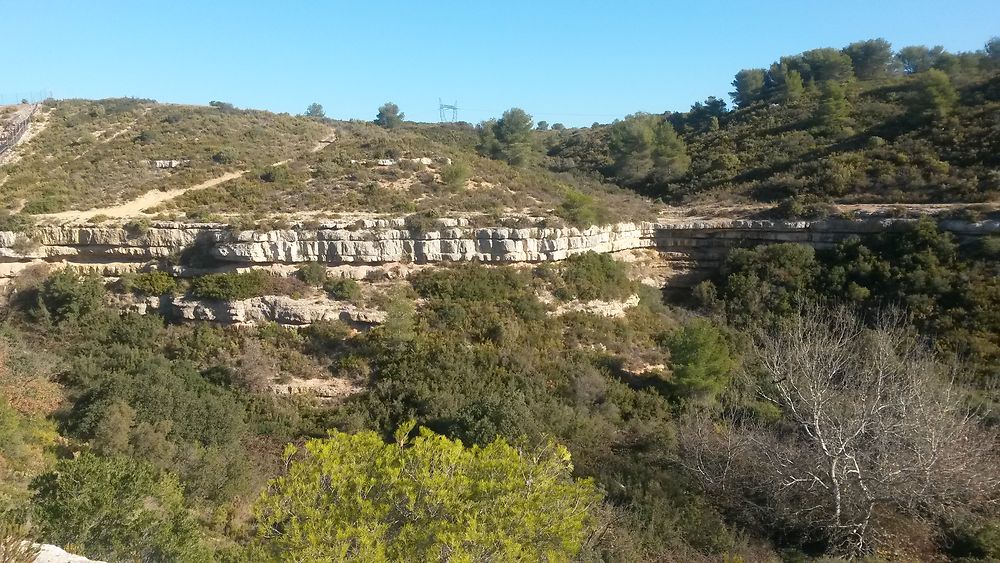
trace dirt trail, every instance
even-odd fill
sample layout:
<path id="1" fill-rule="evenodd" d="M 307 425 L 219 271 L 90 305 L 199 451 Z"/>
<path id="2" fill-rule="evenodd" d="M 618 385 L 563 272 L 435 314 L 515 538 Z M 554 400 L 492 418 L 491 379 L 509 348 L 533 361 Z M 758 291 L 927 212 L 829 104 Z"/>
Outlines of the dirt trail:
<path id="1" fill-rule="evenodd" d="M 127 218 L 145 215 L 145 210 L 180 196 L 189 191 L 209 188 L 243 176 L 247 171 L 243 170 L 228 173 L 193 186 L 169 191 L 155 190 L 149 191 L 135 199 L 123 204 L 100 208 L 93 208 L 85 211 L 73 210 L 63 212 L 37 215 L 40 220 L 49 223 L 57 223 L 61 224 L 87 221 L 96 216 L 101 215 L 111 218 Z"/>
<path id="2" fill-rule="evenodd" d="M 250 170 L 241 170 L 228 173 L 195 185 L 183 188 L 171 190 L 151 190 L 132 200 L 125 203 L 111 206 L 86 210 L 73 210 L 55 213 L 37 215 L 37 219 L 50 224 L 61 224 L 85 222 L 96 216 L 103 216 L 117 219 L 139 217 L 149 215 L 147 210 L 178 197 L 188 192 L 210 188 L 241 177 Z M 335 132 L 331 130 L 329 134 L 310 148 L 309 153 L 318 152 L 336 140 Z M 286 159 L 272 164 L 272 166 L 283 166 L 294 159 Z"/>

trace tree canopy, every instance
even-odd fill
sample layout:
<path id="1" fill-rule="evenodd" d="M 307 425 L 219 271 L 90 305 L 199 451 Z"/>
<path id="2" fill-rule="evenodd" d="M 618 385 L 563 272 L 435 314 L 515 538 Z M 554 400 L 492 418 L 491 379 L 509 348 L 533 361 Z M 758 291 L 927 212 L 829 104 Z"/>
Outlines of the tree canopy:
<path id="1" fill-rule="evenodd" d="M 46 542 L 75 546 L 88 556 L 104 560 L 179 561 L 203 562 L 207 556 L 195 522 L 184 508 L 182 491 L 176 478 L 158 471 L 148 464 L 127 458 L 83 454 L 78 460 L 59 460 L 53 472 L 39 476 L 32 484 L 35 494 L 32 503 L 35 517 Z"/>
<path id="2" fill-rule="evenodd" d="M 399 126 L 403 122 L 405 115 L 399 111 L 399 107 L 395 103 L 387 102 L 379 107 L 375 123 L 382 127 L 389 129 L 393 129 Z"/>
<path id="3" fill-rule="evenodd" d="M 309 105 L 305 112 L 306 117 L 319 118 L 325 118 L 326 116 L 322 105 L 318 103 L 314 102 Z"/>
<path id="4" fill-rule="evenodd" d="M 568 450 L 551 444 L 536 452 L 521 452 L 499 438 L 485 446 L 464 447 L 462 443 L 423 429 L 412 439 L 408 437 L 412 423 L 397 429 L 396 442 L 387 444 L 372 431 L 352 435 L 334 431 L 329 438 L 309 440 L 302 451 L 287 449 L 288 473 L 274 480 L 255 506 L 260 539 L 267 541 L 257 547 L 267 560 L 371 560 L 412 561 L 501 559 L 506 560 L 568 560 L 578 553 L 594 521 L 590 511 L 602 498 L 590 480 L 573 480 Z"/>

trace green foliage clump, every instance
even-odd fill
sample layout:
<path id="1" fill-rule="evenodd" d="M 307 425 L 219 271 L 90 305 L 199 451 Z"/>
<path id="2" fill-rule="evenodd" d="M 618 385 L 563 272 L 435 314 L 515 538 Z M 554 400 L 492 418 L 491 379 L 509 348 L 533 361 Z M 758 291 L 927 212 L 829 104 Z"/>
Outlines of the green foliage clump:
<path id="1" fill-rule="evenodd" d="M 149 465 L 126 458 L 101 458 L 88 453 L 77 458 L 60 460 L 54 471 L 40 476 L 32 484 L 35 495 L 32 501 L 33 515 L 43 541 L 80 550 L 85 556 L 103 560 L 184 561 L 205 561 L 210 554 L 202 542 L 196 521 L 186 512 L 182 490 L 175 477 L 158 471 Z"/>
<path id="2" fill-rule="evenodd" d="M 820 219 L 829 217 L 835 214 L 836 209 L 830 202 L 811 194 L 791 196 L 783 199 L 774 210 L 775 217 L 785 219 Z"/>
<path id="3" fill-rule="evenodd" d="M 202 298 L 222 300 L 233 300 L 244 299 L 264 295 L 268 275 L 264 272 L 255 270 L 250 272 L 217 274 L 211 274 L 192 279 L 191 290 L 192 295 Z"/>
<path id="4" fill-rule="evenodd" d="M 122 278 L 122 285 L 125 290 L 141 295 L 152 296 L 157 296 L 172 293 L 178 289 L 178 285 L 176 279 L 167 272 L 156 270 L 158 271 L 144 272 L 129 275 Z"/>
<path id="5" fill-rule="evenodd" d="M 300 279 L 307 284 L 314 287 L 322 287 L 326 283 L 328 276 L 327 268 L 324 263 L 316 262 L 310 262 L 299 267 L 297 273 Z"/>
<path id="6" fill-rule="evenodd" d="M 308 117 L 318 119 L 322 119 L 326 117 L 324 109 L 322 105 L 318 103 L 314 102 L 308 106 L 304 115 Z"/>
<path id="7" fill-rule="evenodd" d="M 950 234 L 941 231 L 933 220 L 925 218 L 870 237 L 850 237 L 829 250 L 817 253 L 811 247 L 791 243 L 732 250 L 722 268 L 717 292 L 714 285 L 701 288 L 708 302 L 718 297 L 730 320 L 740 326 L 756 321 L 776 322 L 793 314 L 802 303 L 811 301 L 846 302 L 869 312 L 892 306 L 902 307 L 915 327 L 935 340 L 939 348 L 972 360 L 980 377 L 988 377 L 996 371 L 996 358 L 1000 358 L 1000 296 L 996 255 L 989 237 L 974 247 L 961 248 Z"/>
<path id="8" fill-rule="evenodd" d="M 677 134 L 671 123 L 658 116 L 643 114 L 636 114 L 616 123 L 611 126 L 610 148 L 614 164 L 614 173 L 627 184 L 633 184 L 650 180 L 659 183 L 667 182 L 686 172 L 691 161 L 687 154 L 684 142 Z"/>
<path id="9" fill-rule="evenodd" d="M 577 227 L 584 228 L 592 226 L 606 224 L 610 218 L 610 212 L 604 205 L 592 196 L 575 190 L 568 190 L 565 195 L 563 201 L 555 211 L 556 215 Z"/>
<path id="10" fill-rule="evenodd" d="M 268 166 L 259 174 L 259 178 L 264 182 L 269 183 L 278 183 L 287 181 L 290 176 L 289 171 L 287 166 L 282 165 L 280 166 Z"/>
<path id="11" fill-rule="evenodd" d="M 55 272 L 44 281 L 38 292 L 37 311 L 40 316 L 50 319 L 57 323 L 79 320 L 96 311 L 101 309 L 106 291 L 101 276 L 95 272 L 82 272 L 71 267 L 66 267 Z"/>
<path id="12" fill-rule="evenodd" d="M 3 208 L 0 212 L 0 231 L 23 232 L 28 231 L 35 223 L 34 219 L 29 215 L 22 213 L 13 213 Z"/>
<path id="13" fill-rule="evenodd" d="M 872 80 L 886 77 L 895 69 L 896 63 L 891 44 L 883 38 L 854 42 L 842 50 L 850 59 L 856 77 L 860 80 Z"/>
<path id="14" fill-rule="evenodd" d="M 375 123 L 380 126 L 387 129 L 393 129 L 401 125 L 406 116 L 399 111 L 399 107 L 395 104 L 391 102 L 387 102 L 379 107 L 377 117 L 376 115 Z"/>
<path id="15" fill-rule="evenodd" d="M 533 159 L 534 150 L 532 140 L 533 117 L 520 108 L 511 108 L 503 113 L 500 119 L 486 121 L 480 124 L 478 128 L 480 137 L 478 148 L 481 154 L 495 159 L 502 160 L 513 166 L 523 166 L 529 164 Z"/>
<path id="16" fill-rule="evenodd" d="M 947 117 L 954 109 L 959 97 L 948 74 L 938 69 L 931 69 L 917 76 L 914 88 L 908 99 L 911 111 L 919 118 L 934 119 L 941 119 Z"/>
<path id="17" fill-rule="evenodd" d="M 323 289 L 333 298 L 338 300 L 353 301 L 357 301 L 361 296 L 361 289 L 360 284 L 354 280 L 349 278 L 339 278 L 326 281 L 323 285 Z"/>
<path id="18" fill-rule="evenodd" d="M 844 89 L 837 81 L 827 81 L 822 84 L 820 101 L 817 115 L 819 124 L 828 134 L 837 135 L 848 132 L 851 121 L 851 106 Z"/>
<path id="19" fill-rule="evenodd" d="M 561 446 L 550 445 L 538 452 L 521 452 L 501 440 L 467 449 L 462 443 L 423 429 L 415 439 L 406 437 L 413 423 L 397 430 L 395 443 L 386 444 L 374 431 L 351 435 L 333 431 L 328 439 L 309 440 L 302 455 L 296 458 L 297 448 L 285 450 L 289 458 L 288 473 L 274 480 L 255 506 L 259 534 L 255 554 L 265 560 L 378 560 L 401 561 L 434 560 L 447 553 L 449 559 L 474 560 L 486 559 L 569 560 L 579 552 L 587 536 L 596 526 L 591 511 L 602 497 L 590 479 L 573 480 L 569 452 Z"/>
<path id="20" fill-rule="evenodd" d="M 219 300 L 239 300 L 270 295 L 286 295 L 297 296 L 305 292 L 308 287 L 305 283 L 295 278 L 274 275 L 260 270 L 254 270 L 247 272 L 210 274 L 192 279 L 191 292 L 193 296 L 201 298 Z"/>
<path id="21" fill-rule="evenodd" d="M 735 89 L 730 95 L 734 103 L 740 108 L 744 108 L 763 98 L 764 89 L 766 77 L 766 70 L 761 68 L 747 69 L 739 71 L 736 75 L 732 85 Z"/>
<path id="22" fill-rule="evenodd" d="M 555 289 L 556 296 L 564 300 L 578 299 L 586 301 L 599 299 L 608 300 L 625 298 L 635 293 L 635 285 L 627 276 L 625 264 L 616 260 L 609 255 L 589 252 L 568 257 L 558 268 L 560 283 Z"/>
<path id="23" fill-rule="evenodd" d="M 417 235 L 436 231 L 440 229 L 441 225 L 434 213 L 430 212 L 424 212 L 409 215 L 405 217 L 404 224 L 407 230 L 411 233 Z"/>
<path id="24" fill-rule="evenodd" d="M 471 169 L 465 162 L 456 161 L 444 168 L 441 172 L 441 179 L 450 189 L 459 189 L 464 187 L 471 174 Z"/>
<path id="25" fill-rule="evenodd" d="M 212 160 L 217 163 L 226 165 L 235 163 L 238 159 L 238 155 L 236 151 L 227 147 L 219 150 L 212 155 Z"/>
<path id="26" fill-rule="evenodd" d="M 711 323 L 703 319 L 695 319 L 667 335 L 664 341 L 670 352 L 671 387 L 678 397 L 689 400 L 700 401 L 711 401 L 726 387 L 735 364 L 726 338 L 722 331 Z"/>
<path id="27" fill-rule="evenodd" d="M 763 246 L 752 249 L 735 249 L 730 252 L 721 268 L 722 284 L 720 295 L 724 299 L 729 319 L 744 326 L 754 320 L 782 317 L 796 311 L 800 303 L 812 299 L 815 294 L 815 285 L 820 269 L 814 249 L 809 246 L 790 243 Z"/>

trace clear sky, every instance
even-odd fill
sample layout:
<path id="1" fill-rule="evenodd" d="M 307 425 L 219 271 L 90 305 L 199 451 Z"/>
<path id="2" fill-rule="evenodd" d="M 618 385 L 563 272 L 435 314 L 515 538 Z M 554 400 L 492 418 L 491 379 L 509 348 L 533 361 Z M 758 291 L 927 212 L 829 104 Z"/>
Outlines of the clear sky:
<path id="1" fill-rule="evenodd" d="M 636 111 L 682 110 L 710 95 L 725 96 L 736 70 L 764 66 L 784 55 L 818 47 L 841 47 L 857 39 L 884 37 L 898 47 L 915 44 L 940 44 L 953 51 L 976 50 L 1000 30 L 1000 0 L 897 0 L 694 2 L 612 0 L 602 1 L 325 1 L 89 1 L 0 0 L 0 25 L 4 44 L 0 96 L 33 91 L 51 91 L 56 98 L 130 96 L 153 98 L 165 102 L 194 103 L 222 100 L 241 106 L 299 113 L 313 100 L 322 104 L 330 117 L 371 119 L 382 101 L 395 101 L 412 120 L 437 121 L 439 98 L 460 104 L 459 119 L 474 122 L 497 115 L 510 106 L 521 106 L 538 119 L 578 126 L 610 121 Z"/>

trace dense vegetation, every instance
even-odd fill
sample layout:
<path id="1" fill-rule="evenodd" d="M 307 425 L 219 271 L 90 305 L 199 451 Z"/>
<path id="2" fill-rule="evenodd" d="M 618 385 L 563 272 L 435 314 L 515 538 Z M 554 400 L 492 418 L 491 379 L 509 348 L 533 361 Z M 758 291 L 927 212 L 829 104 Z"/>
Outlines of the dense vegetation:
<path id="1" fill-rule="evenodd" d="M 620 184 L 671 201 L 746 199 L 769 202 L 792 198 L 799 201 L 796 214 L 810 211 L 807 204 L 821 200 L 847 202 L 913 202 L 986 201 L 995 198 L 1000 188 L 996 174 L 1000 144 L 1000 58 L 995 39 L 981 52 L 952 54 L 938 48 L 906 47 L 895 53 L 884 39 L 854 43 L 844 49 L 817 49 L 782 58 L 768 68 L 741 70 L 736 76 L 732 97 L 736 108 L 730 110 L 723 99 L 713 97 L 693 105 L 689 112 L 632 116 L 611 125 L 547 134 L 548 157 L 561 168 L 594 171 Z"/>
<path id="2" fill-rule="evenodd" d="M 767 488 L 774 480 L 767 460 L 723 445 L 768 443 L 768 451 L 812 451 L 786 442 L 797 421 L 784 403 L 769 404 L 752 390 L 766 382 L 766 347 L 792 341 L 782 330 L 804 320 L 826 326 L 827 317 L 874 323 L 890 348 L 869 348 L 865 328 L 849 357 L 868 366 L 867 353 L 911 354 L 904 360 L 880 359 L 872 365 L 927 366 L 904 373 L 931 374 L 908 384 L 923 390 L 904 393 L 910 409 L 932 415 L 920 398 L 947 397 L 932 404 L 989 408 L 987 382 L 995 377 L 998 302 L 993 239 L 960 247 L 930 222 L 851 241 L 819 254 L 794 244 L 734 250 L 714 281 L 693 292 L 708 317 L 665 306 L 657 292 L 635 286 L 623 265 L 604 256 L 586 255 L 533 271 L 506 267 L 461 266 L 422 270 L 382 302 L 390 318 L 370 332 L 354 333 L 338 323 L 320 323 L 300 332 L 265 326 L 254 330 L 166 324 L 158 317 L 121 314 L 100 306 L 105 290 L 99 278 L 62 269 L 32 288 L 22 285 L 17 307 L 5 321 L 7 363 L 43 362 L 28 379 L 56 398 L 35 407 L 8 398 L 0 452 L 6 463 L 38 478 L 17 480 L 6 491 L 6 502 L 27 512 L 33 533 L 97 557 L 199 560 L 200 557 L 265 560 L 288 550 L 317 558 L 382 553 L 394 560 L 426 556 L 428 549 L 458 549 L 470 554 L 544 549 L 552 557 L 614 560 L 776 558 L 776 552 L 817 554 L 824 551 L 924 557 L 933 554 L 994 555 L 995 512 L 978 501 L 996 497 L 996 482 L 958 472 L 945 481 L 963 480 L 977 498 L 958 497 L 936 483 L 927 492 L 950 511 L 926 511 L 918 506 L 930 498 L 895 485 L 855 535 L 840 535 L 825 519 L 795 520 L 804 500 Z M 478 489 L 439 479 L 458 470 L 484 485 L 476 464 L 487 463 L 494 479 L 501 465 L 514 464 L 503 471 L 540 471 L 554 488 L 524 495 L 499 481 L 489 487 L 510 491 L 504 513 L 477 512 L 477 523 L 496 518 L 489 526 L 425 536 L 429 526 L 450 526 L 468 517 Z M 947 448 L 935 454 L 957 472 L 989 462 L 995 437 L 982 413 L 970 419 L 935 410 L 936 422 L 921 429 L 968 421 L 952 430 L 977 445 L 974 451 Z M 268 392 L 286 377 L 357 380 L 365 389 L 331 406 Z M 550 518 L 522 529 L 536 540 L 525 542 L 504 533 L 505 541 L 490 533 L 508 525 L 521 503 L 554 503 L 548 511 L 567 509 L 569 490 L 592 500 L 560 520 L 561 529 L 544 529 Z M 357 507 L 319 501 L 310 491 L 319 475 L 347 491 L 361 472 L 343 470 L 346 459 L 385 470 L 377 474 L 382 493 L 359 498 Z M 551 316 L 540 295 L 559 299 L 619 299 L 637 290 L 642 298 L 621 319 L 582 313 Z M 875 313 L 882 305 L 902 305 L 909 314 L 901 321 L 934 343 L 935 353 L 912 347 L 913 335 L 882 323 L 883 317 L 809 310 L 852 301 Z M 722 490 L 711 469 L 724 462 L 740 468 L 724 486 L 745 491 L 736 497 Z M 593 480 L 603 500 L 569 478 L 569 466 L 552 441 L 572 455 L 572 477 Z M 970 358 L 974 367 L 945 376 L 940 370 L 949 357 Z M 372 524 L 349 533 L 345 514 L 365 514 Z M 316 267 L 298 275 L 314 287 L 330 282 Z M 44 447 L 59 433 L 76 460 Z M 377 527 L 393 513 L 410 523 L 391 529 Z M 767 506 L 751 508 L 734 501 L 762 494 Z M 843 518 L 862 518 L 863 504 L 843 508 Z M 343 543 L 326 543 L 324 530 L 341 530 Z M 305 454 L 281 446 L 311 438 Z M 905 456 L 893 454 L 904 472 L 919 467 Z M 410 443 L 414 421 L 428 430 Z M 865 371 L 851 385 L 866 389 Z M 807 334 L 839 334 L 820 326 Z M 442 509 L 454 518 L 434 524 Z M 822 346 L 825 354 L 840 354 L 838 346 Z M 953 379 L 968 387 L 943 389 Z M 833 405 L 857 404 L 842 396 Z"/>
<path id="3" fill-rule="evenodd" d="M 386 312 L 384 322 L 367 329 L 321 321 L 299 331 L 274 325 L 233 328 L 120 312 L 110 307 L 103 277 L 69 268 L 21 275 L 0 318 L 0 533 L 58 543 L 95 559 L 155 561 L 382 560 L 776 561 L 833 560 L 994 560 L 1000 557 L 1000 462 L 995 384 L 1000 363 L 1000 248 L 996 235 L 961 243 L 926 219 L 817 250 L 797 243 L 734 248 L 711 279 L 671 299 L 635 281 L 634 267 L 604 255 L 586 254 L 536 268 L 467 264 L 415 269 L 409 278 L 368 285 L 329 277 L 324 265 L 308 264 L 289 277 L 257 271 L 206 275 L 181 283 L 162 271 L 133 274 L 114 284 L 114 291 L 227 300 L 279 293 L 368 300 Z M 937 49 L 892 49 L 879 40 L 783 58 L 767 69 L 741 70 L 734 83 L 735 112 L 713 98 L 684 114 L 642 115 L 590 129 L 545 128 L 517 108 L 479 126 L 415 126 L 390 102 L 381 107 L 374 123 L 341 124 L 337 144 L 279 167 L 244 161 L 258 171 L 234 182 L 184 196 L 170 206 L 205 217 L 220 212 L 358 208 L 424 212 L 406 223 L 415 232 L 435 224 L 435 213 L 451 210 L 545 210 L 579 226 L 608 220 L 646 202 L 627 189 L 667 199 L 705 197 L 792 198 L 784 208 L 795 214 L 823 200 L 976 200 L 996 196 L 997 43 L 982 53 L 949 54 Z M 568 302 L 620 301 L 639 296 L 619 317 L 563 308 Z M 328 401 L 290 392 L 294 385 L 337 384 L 350 390 Z M 307 118 L 286 118 L 304 127 L 292 150 L 324 122 L 322 107 L 311 107 Z M 206 113 L 242 119 L 262 117 L 216 101 Z M 139 135 L 139 147 L 158 142 L 156 135 Z M 133 100 L 130 120 L 146 117 Z M 359 162 L 395 158 L 394 166 Z"/>

